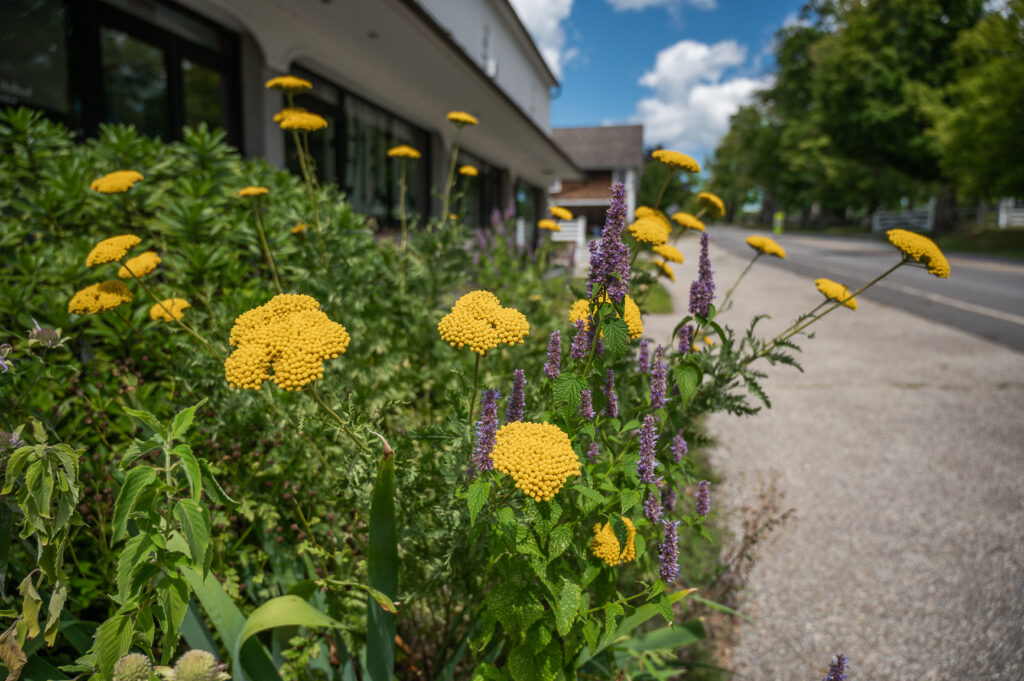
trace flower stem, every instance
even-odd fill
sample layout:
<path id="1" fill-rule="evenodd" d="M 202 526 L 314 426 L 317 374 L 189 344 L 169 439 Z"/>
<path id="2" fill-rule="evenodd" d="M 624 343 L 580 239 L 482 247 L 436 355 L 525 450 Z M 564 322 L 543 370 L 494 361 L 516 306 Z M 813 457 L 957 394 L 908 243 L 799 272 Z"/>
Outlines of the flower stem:
<path id="1" fill-rule="evenodd" d="M 259 210 L 259 198 L 254 196 L 253 205 L 253 212 L 258 233 L 261 245 L 276 288 L 279 294 L 284 292 L 283 291 L 275 264 L 269 245 L 266 239 L 261 217 Z"/>
<path id="2" fill-rule="evenodd" d="M 310 392 L 319 406 L 337 422 L 341 430 L 361 449 L 367 453 L 371 453 L 369 447 L 358 438 L 351 430 L 342 418 L 333 410 L 328 406 L 314 386 Z"/>
<path id="3" fill-rule="evenodd" d="M 727 304 L 730 300 L 732 294 L 743 278 L 762 254 L 761 252 L 757 252 L 739 276 L 728 290 L 723 300 L 721 305 L 718 309 L 721 311 L 727 310 Z"/>
<path id="4" fill-rule="evenodd" d="M 655 211 L 660 208 L 660 204 L 663 198 L 665 192 L 673 176 L 671 171 L 667 176 L 660 190 L 656 201 L 654 207 Z"/>
<path id="5" fill-rule="evenodd" d="M 476 352 L 476 357 L 474 371 L 473 387 L 469 397 L 467 424 L 467 438 L 472 428 L 474 408 L 478 384 L 479 372 L 482 356 L 482 355 Z"/>
<path id="6" fill-rule="evenodd" d="M 458 126 L 456 134 L 451 156 L 445 190 L 442 214 L 442 227 L 447 225 L 449 217 L 449 207 L 450 197 L 458 154 L 460 137 L 462 130 L 462 126 Z"/>

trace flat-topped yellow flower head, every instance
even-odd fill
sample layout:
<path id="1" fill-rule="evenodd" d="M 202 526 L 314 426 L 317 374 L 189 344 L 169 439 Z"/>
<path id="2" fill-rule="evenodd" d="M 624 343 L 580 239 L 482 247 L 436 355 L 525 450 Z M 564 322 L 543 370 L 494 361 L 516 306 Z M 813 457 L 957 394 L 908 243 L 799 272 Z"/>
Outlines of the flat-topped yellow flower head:
<path id="1" fill-rule="evenodd" d="M 505 424 L 497 431 L 491 456 L 495 468 L 515 479 L 515 486 L 538 502 L 552 499 L 570 477 L 580 475 L 580 461 L 573 449 L 569 436 L 554 424 L 516 421 Z"/>
<path id="2" fill-rule="evenodd" d="M 86 262 L 87 267 L 113 262 L 122 259 L 130 249 L 140 243 L 141 239 L 137 235 L 127 234 L 113 237 L 100 241 L 88 254 Z"/>
<path id="3" fill-rule="evenodd" d="M 654 262 L 661 270 L 670 281 L 675 282 L 675 277 L 674 272 L 671 268 L 665 261 L 657 258 Z"/>
<path id="4" fill-rule="evenodd" d="M 624 307 L 625 319 L 629 332 L 630 337 L 634 339 L 639 338 L 643 332 L 643 322 L 639 308 L 632 297 L 627 294 L 624 299 Z M 569 309 L 569 320 L 572 325 L 578 320 L 583 319 L 585 326 L 585 330 L 589 331 L 589 301 L 585 299 L 578 299 Z M 602 296 L 601 302 L 608 302 L 607 293 Z"/>
<path id="5" fill-rule="evenodd" d="M 950 274 L 950 266 L 947 259 L 935 243 L 927 237 L 904 229 L 892 229 L 887 232 L 888 240 L 908 258 L 925 266 L 928 272 L 939 278 L 948 278 Z"/>
<path id="6" fill-rule="evenodd" d="M 644 216 L 639 218 L 628 226 L 629 233 L 639 242 L 655 245 L 661 245 L 667 242 L 670 232 L 670 228 L 666 222 L 663 222 L 653 215 Z"/>
<path id="7" fill-rule="evenodd" d="M 653 251 L 664 258 L 665 260 L 679 263 L 683 263 L 684 259 L 683 255 L 675 246 L 668 244 L 661 244 L 663 245 L 654 246 Z"/>
<path id="8" fill-rule="evenodd" d="M 290 228 L 290 234 L 301 234 L 305 232 L 308 228 L 308 224 L 304 222 L 303 223 L 299 223 Z"/>
<path id="9" fill-rule="evenodd" d="M 286 75 L 272 78 L 265 83 L 266 89 L 273 89 L 292 94 L 297 94 L 306 92 L 312 89 L 313 85 L 309 80 L 290 75 Z"/>
<path id="10" fill-rule="evenodd" d="M 286 117 L 294 114 L 303 113 L 308 113 L 307 109 L 303 107 L 285 107 L 273 116 L 273 122 L 280 123 Z"/>
<path id="11" fill-rule="evenodd" d="M 458 127 L 462 127 L 468 125 L 478 125 L 478 121 L 476 117 L 466 112 L 458 111 L 452 111 L 447 114 L 447 119 Z"/>
<path id="12" fill-rule="evenodd" d="M 559 224 L 555 221 L 550 219 L 540 219 L 537 225 L 539 229 L 555 232 L 560 232 L 561 228 Z"/>
<path id="13" fill-rule="evenodd" d="M 653 152 L 652 157 L 662 163 L 671 167 L 675 167 L 691 173 L 699 173 L 701 170 L 697 161 L 688 155 L 681 152 L 662 149 Z"/>
<path id="14" fill-rule="evenodd" d="M 561 206 L 549 206 L 549 213 L 554 217 L 561 220 L 573 220 L 574 217 L 571 211 Z"/>
<path id="15" fill-rule="evenodd" d="M 69 313 L 82 315 L 89 314 L 95 314 L 115 308 L 124 303 L 131 302 L 133 295 L 121 280 L 109 280 L 89 286 L 75 293 L 69 302 L 68 309 Z"/>
<path id="16" fill-rule="evenodd" d="M 242 198 L 249 197 L 254 197 L 268 194 L 269 190 L 265 187 L 261 186 L 247 186 L 237 192 L 237 196 Z"/>
<path id="17" fill-rule="evenodd" d="M 709 192 L 700 192 L 697 196 L 697 200 L 698 204 L 714 217 L 723 217 L 725 213 L 725 208 L 724 203 L 721 198 L 714 194 Z"/>
<path id="18" fill-rule="evenodd" d="M 387 150 L 386 155 L 392 158 L 403 158 L 415 160 L 421 158 L 421 153 L 416 149 L 408 145 L 403 144 L 391 148 Z"/>
<path id="19" fill-rule="evenodd" d="M 458 349 L 468 346 L 472 351 L 482 355 L 501 344 L 506 343 L 511 346 L 523 342 L 530 330 L 530 325 L 525 316 L 513 307 L 501 307 L 499 299 L 490 292 L 478 290 L 466 294 L 459 298 L 452 307 L 450 312 L 442 318 L 438 324 L 438 330 L 442 339 Z"/>
<path id="20" fill-rule="evenodd" d="M 152 272 L 162 261 L 159 255 L 152 251 L 147 251 L 126 261 L 118 271 L 118 277 L 122 279 L 128 279 L 132 277 L 142 277 Z"/>
<path id="21" fill-rule="evenodd" d="M 635 524 L 628 518 L 623 516 L 622 520 L 627 530 L 627 535 L 624 547 L 620 545 L 610 522 L 603 525 L 599 523 L 594 525 L 594 536 L 590 544 L 590 549 L 594 556 L 602 560 L 608 565 L 612 567 L 635 560 L 636 556 L 635 538 L 636 534 Z"/>
<path id="22" fill-rule="evenodd" d="M 771 238 L 755 235 L 747 238 L 746 243 L 761 254 L 771 255 L 783 259 L 787 256 L 784 249 Z"/>
<path id="23" fill-rule="evenodd" d="M 285 130 L 293 130 L 311 132 L 328 128 L 328 121 L 318 114 L 306 112 L 308 113 L 294 113 L 284 116 L 279 123 L 280 127 Z"/>
<path id="24" fill-rule="evenodd" d="M 843 305 L 853 310 L 857 310 L 857 302 L 855 298 L 851 296 L 847 287 L 839 283 L 826 278 L 818 278 L 814 282 L 818 290 L 828 299 L 843 303 Z"/>
<path id="25" fill-rule="evenodd" d="M 125 192 L 137 183 L 144 179 L 142 174 L 133 170 L 119 170 L 107 174 L 102 177 L 95 180 L 89 185 L 92 190 L 102 194 L 106 194 L 121 193 Z"/>
<path id="26" fill-rule="evenodd" d="M 329 319 L 313 297 L 297 294 L 278 294 L 265 304 L 252 309 L 237 317 L 230 333 L 229 343 L 237 348 L 224 362 L 226 380 L 233 387 L 256 390 L 268 379 L 285 390 L 294 391 L 323 376 L 323 361 L 337 357 L 345 352 L 350 342 L 350 337 L 344 326 Z"/>
<path id="27" fill-rule="evenodd" d="M 677 212 L 672 215 L 673 220 L 686 229 L 691 229 L 703 232 L 706 231 L 704 223 L 691 214 L 684 212 Z"/>
<path id="28" fill-rule="evenodd" d="M 152 321 L 162 321 L 170 323 L 183 318 L 185 309 L 192 306 L 187 300 L 180 298 L 167 298 L 151 306 L 149 310 L 149 316 Z"/>
<path id="29" fill-rule="evenodd" d="M 479 172 L 475 166 L 469 165 L 463 165 L 458 168 L 458 174 L 469 177 L 474 177 L 478 176 Z"/>

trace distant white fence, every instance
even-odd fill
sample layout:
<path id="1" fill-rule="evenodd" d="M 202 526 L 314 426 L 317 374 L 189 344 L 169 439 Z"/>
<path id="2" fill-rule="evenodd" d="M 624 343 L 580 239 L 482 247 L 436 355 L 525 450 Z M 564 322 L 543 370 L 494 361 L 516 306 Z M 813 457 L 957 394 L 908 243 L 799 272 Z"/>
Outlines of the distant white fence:
<path id="1" fill-rule="evenodd" d="M 1015 199 L 1004 199 L 999 202 L 998 225 L 1001 228 L 1024 227 L 1024 207 L 1017 207 Z"/>
<path id="2" fill-rule="evenodd" d="M 872 231 L 877 233 L 896 228 L 908 228 L 914 231 L 920 231 L 931 232 L 934 226 L 935 201 L 933 198 L 926 209 L 898 211 L 876 211 L 872 217 Z"/>
<path id="3" fill-rule="evenodd" d="M 558 223 L 562 230 L 558 232 L 550 232 L 552 242 L 564 242 L 575 243 L 577 256 L 584 251 L 587 228 L 587 222 L 586 217 L 581 215 L 572 220 L 567 221 L 559 220 Z"/>

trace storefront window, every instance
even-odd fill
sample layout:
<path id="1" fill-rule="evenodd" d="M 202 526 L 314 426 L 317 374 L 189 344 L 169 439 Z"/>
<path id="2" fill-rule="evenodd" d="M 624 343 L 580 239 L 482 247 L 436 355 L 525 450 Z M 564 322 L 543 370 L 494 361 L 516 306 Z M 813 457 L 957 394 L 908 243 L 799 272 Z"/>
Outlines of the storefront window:
<path id="1" fill-rule="evenodd" d="M 212 128 L 224 128 L 228 126 L 227 114 L 228 108 L 222 100 L 224 89 L 223 77 L 220 72 L 184 58 L 181 63 L 184 101 L 184 124 L 192 127 L 204 122 Z"/>
<path id="2" fill-rule="evenodd" d="M 121 31 L 105 27 L 101 31 L 101 44 L 104 104 L 106 121 L 132 125 L 142 134 L 153 136 L 166 136 L 168 128 L 167 108 L 167 69 L 163 52 L 160 48 L 137 39 Z"/>
<path id="3" fill-rule="evenodd" d="M 0 105 L 22 105 L 42 109 L 62 115 L 70 114 L 69 66 L 66 39 L 66 13 L 63 0 L 0 0 L 0 101 Z"/>

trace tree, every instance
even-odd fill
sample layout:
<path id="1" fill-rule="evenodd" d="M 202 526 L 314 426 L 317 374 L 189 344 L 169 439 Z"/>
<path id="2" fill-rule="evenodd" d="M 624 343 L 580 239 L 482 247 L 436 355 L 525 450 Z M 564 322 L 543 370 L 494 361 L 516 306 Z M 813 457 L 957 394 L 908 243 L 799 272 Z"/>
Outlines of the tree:
<path id="1" fill-rule="evenodd" d="M 667 178 L 671 178 L 665 190 L 660 203 L 662 210 L 667 206 L 679 206 L 684 204 L 692 194 L 693 190 L 689 173 L 679 173 L 678 170 L 650 158 L 649 152 L 639 184 L 637 205 L 642 205 L 654 207 L 657 202 L 659 194 Z"/>

